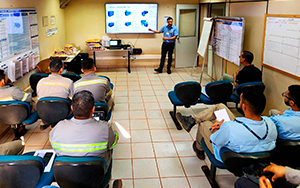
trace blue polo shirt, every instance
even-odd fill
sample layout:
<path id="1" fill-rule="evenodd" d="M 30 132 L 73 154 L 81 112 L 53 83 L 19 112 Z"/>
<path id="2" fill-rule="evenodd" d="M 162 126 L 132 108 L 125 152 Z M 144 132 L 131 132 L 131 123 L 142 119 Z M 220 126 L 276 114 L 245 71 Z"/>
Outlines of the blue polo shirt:
<path id="1" fill-rule="evenodd" d="M 277 126 L 278 134 L 278 138 L 283 139 L 296 140 L 300 140 L 300 111 L 294 111 L 291 109 L 287 109 L 289 110 L 284 111 L 283 115 L 275 115 L 271 117 L 271 119 L 275 124 Z"/>
<path id="2" fill-rule="evenodd" d="M 168 25 L 165 26 L 163 26 L 160 30 L 160 32 L 164 34 L 164 37 L 168 37 L 168 38 L 176 36 L 178 36 L 178 28 L 174 25 L 173 24 L 171 28 L 168 27 Z M 174 40 L 163 40 L 163 42 L 165 42 L 170 43 L 175 42 L 175 38 Z"/>
<path id="3" fill-rule="evenodd" d="M 263 116 L 263 121 L 257 121 L 253 120 L 243 117 L 236 118 L 236 120 L 244 123 L 251 129 L 260 137 L 263 138 L 267 131 L 266 123 L 268 127 L 268 132 L 267 137 L 263 140 L 259 139 L 255 136 L 246 128 L 242 124 L 235 121 L 231 121 L 225 122 L 221 125 L 220 129 L 210 136 L 210 140 L 212 141 L 215 158 L 220 161 L 223 162 L 220 155 L 220 150 L 222 147 L 226 147 L 231 150 L 238 153 L 249 153 L 258 152 L 269 151 L 275 148 L 276 141 L 277 137 L 277 130 L 275 125 L 271 119 L 267 117 Z"/>

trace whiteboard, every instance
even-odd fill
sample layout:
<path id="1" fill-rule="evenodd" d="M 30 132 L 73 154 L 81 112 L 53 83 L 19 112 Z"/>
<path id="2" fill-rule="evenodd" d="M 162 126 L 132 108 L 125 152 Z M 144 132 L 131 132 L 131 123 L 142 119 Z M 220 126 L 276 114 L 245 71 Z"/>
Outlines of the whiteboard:
<path id="1" fill-rule="evenodd" d="M 219 56 L 239 66 L 240 65 L 239 56 L 242 50 L 244 35 L 244 20 L 243 18 L 239 18 L 239 20 L 233 20 L 229 18 L 228 19 L 224 18 L 220 19 L 215 19 L 214 30 L 214 36 L 213 41 L 214 53 Z"/>
<path id="2" fill-rule="evenodd" d="M 277 70 L 282 71 L 289 74 L 293 76 L 300 77 L 300 34 L 299 36 L 300 28 L 300 18 L 292 17 L 291 16 L 285 17 L 286 16 L 278 17 L 274 17 L 271 15 L 266 15 L 265 30 L 263 52 L 263 66 L 269 66 Z"/>
<path id="3" fill-rule="evenodd" d="M 204 22 L 201 34 L 200 42 L 198 48 L 197 53 L 203 57 L 204 57 L 211 34 L 212 27 L 213 25 L 213 21 L 212 19 L 204 18 Z"/>

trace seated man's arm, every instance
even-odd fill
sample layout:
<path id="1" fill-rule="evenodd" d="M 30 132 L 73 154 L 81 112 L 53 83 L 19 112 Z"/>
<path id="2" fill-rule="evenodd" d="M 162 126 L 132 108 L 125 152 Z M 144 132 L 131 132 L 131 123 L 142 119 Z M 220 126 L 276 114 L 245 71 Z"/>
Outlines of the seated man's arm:
<path id="1" fill-rule="evenodd" d="M 119 139 L 119 136 L 117 132 L 115 130 L 114 132 L 110 124 L 107 125 L 109 126 L 108 133 L 108 148 L 109 150 L 113 149 L 116 145 Z"/>
<path id="2" fill-rule="evenodd" d="M 300 183 L 300 170 L 293 169 L 289 167 L 285 167 L 285 176 L 286 180 L 293 184 L 299 185 Z"/>
<path id="3" fill-rule="evenodd" d="M 234 88 L 235 88 L 239 85 L 237 77 L 238 77 L 238 71 L 233 74 L 233 78 Z"/>
<path id="4" fill-rule="evenodd" d="M 228 123 L 223 123 L 221 127 L 210 136 L 210 141 L 211 139 L 212 144 L 218 146 L 220 148 L 228 144 L 230 136 L 230 132 L 228 127 L 227 124 Z"/>
<path id="5" fill-rule="evenodd" d="M 110 86 L 110 83 L 107 79 L 107 82 L 105 86 L 106 92 L 105 98 L 107 101 L 111 98 L 112 92 L 112 90 Z"/>
<path id="6" fill-rule="evenodd" d="M 15 87 L 12 93 L 12 98 L 15 100 L 29 102 L 33 101 L 32 100 L 32 98 L 31 93 L 27 93 L 23 91 L 19 88 Z"/>
<path id="7" fill-rule="evenodd" d="M 69 87 L 69 98 L 72 98 L 74 94 L 74 86 L 73 82 L 72 82 Z"/>

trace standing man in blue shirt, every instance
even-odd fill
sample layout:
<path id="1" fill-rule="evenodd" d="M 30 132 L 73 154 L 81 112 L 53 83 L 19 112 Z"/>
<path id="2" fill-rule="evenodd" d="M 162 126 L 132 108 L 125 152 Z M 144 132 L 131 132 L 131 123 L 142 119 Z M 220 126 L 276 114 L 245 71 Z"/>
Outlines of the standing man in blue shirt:
<path id="1" fill-rule="evenodd" d="M 156 33 L 162 33 L 164 34 L 162 47 L 161 50 L 161 56 L 160 65 L 157 69 L 153 69 L 157 72 L 159 73 L 163 73 L 162 72 L 164 65 L 167 52 L 168 54 L 168 58 L 167 73 L 170 74 L 171 74 L 172 56 L 174 50 L 175 44 L 175 40 L 177 39 L 178 33 L 178 28 L 174 25 L 173 24 L 173 19 L 172 17 L 168 17 L 167 20 L 168 25 L 164 26 L 159 30 L 158 31 L 150 29 L 148 30 Z"/>

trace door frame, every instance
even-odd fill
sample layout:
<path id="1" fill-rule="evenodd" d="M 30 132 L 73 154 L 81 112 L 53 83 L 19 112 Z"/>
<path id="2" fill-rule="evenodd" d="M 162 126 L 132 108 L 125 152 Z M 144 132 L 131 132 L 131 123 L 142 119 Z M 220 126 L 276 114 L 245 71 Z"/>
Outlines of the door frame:
<path id="1" fill-rule="evenodd" d="M 178 29 L 179 35 L 178 34 L 178 39 L 176 40 L 175 51 L 175 69 L 177 64 L 176 62 L 178 58 L 176 58 L 177 54 L 176 52 L 178 44 L 179 43 L 181 38 L 187 38 L 191 36 L 184 36 L 180 37 L 180 10 L 196 10 L 195 17 L 195 31 L 194 31 L 197 42 L 196 41 L 197 45 L 196 45 L 198 48 L 199 41 L 199 37 L 200 17 L 200 4 L 176 4 L 176 19 L 175 23 Z M 195 50 L 196 50 L 195 52 L 197 51 L 197 47 Z M 185 67 L 181 67 L 179 68 L 183 68 Z M 189 67 L 188 65 L 187 67 Z M 196 56 L 195 57 L 196 59 Z"/>

